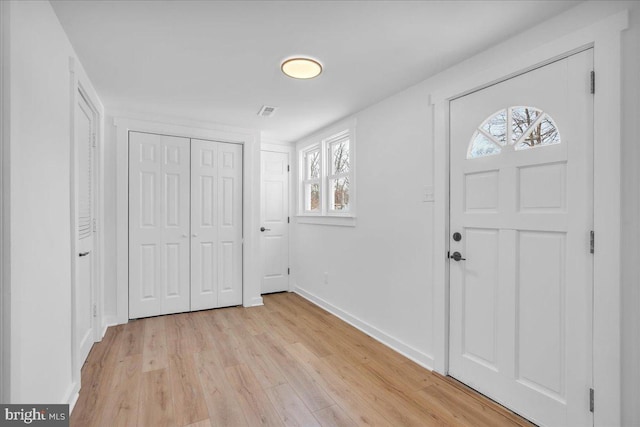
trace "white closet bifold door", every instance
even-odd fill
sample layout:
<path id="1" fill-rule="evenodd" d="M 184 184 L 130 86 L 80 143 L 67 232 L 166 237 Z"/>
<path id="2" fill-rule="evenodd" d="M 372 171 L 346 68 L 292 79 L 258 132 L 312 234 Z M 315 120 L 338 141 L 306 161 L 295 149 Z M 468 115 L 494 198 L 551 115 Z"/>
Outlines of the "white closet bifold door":
<path id="1" fill-rule="evenodd" d="M 190 257 L 189 250 L 190 170 L 189 139 L 144 133 L 130 132 L 129 143 L 129 318 L 135 318 L 190 311 Z"/>
<path id="2" fill-rule="evenodd" d="M 242 145 L 192 139 L 191 146 L 191 310 L 197 310 L 242 304 Z"/>

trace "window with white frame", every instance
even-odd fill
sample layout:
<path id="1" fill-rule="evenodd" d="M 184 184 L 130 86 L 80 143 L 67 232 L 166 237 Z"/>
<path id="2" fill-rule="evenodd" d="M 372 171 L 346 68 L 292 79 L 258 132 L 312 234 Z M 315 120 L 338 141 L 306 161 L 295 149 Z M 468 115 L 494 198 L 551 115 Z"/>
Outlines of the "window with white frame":
<path id="1" fill-rule="evenodd" d="M 332 213 L 345 212 L 349 211 L 350 166 L 350 142 L 348 132 L 337 135 L 326 142 L 327 158 L 327 210 Z"/>
<path id="2" fill-rule="evenodd" d="M 320 147 L 316 145 L 304 151 L 302 158 L 302 161 L 304 168 L 302 184 L 303 190 L 303 210 L 307 213 L 316 213 L 320 212 L 321 202 L 320 190 L 321 182 L 321 175 L 320 170 L 321 164 Z"/>
<path id="3" fill-rule="evenodd" d="M 317 137 L 312 137 L 298 144 L 299 195 L 299 216 L 350 217 L 355 217 L 354 200 L 354 144 L 355 146 L 353 127 L 345 126 L 341 130 L 334 132 L 328 132 Z"/>

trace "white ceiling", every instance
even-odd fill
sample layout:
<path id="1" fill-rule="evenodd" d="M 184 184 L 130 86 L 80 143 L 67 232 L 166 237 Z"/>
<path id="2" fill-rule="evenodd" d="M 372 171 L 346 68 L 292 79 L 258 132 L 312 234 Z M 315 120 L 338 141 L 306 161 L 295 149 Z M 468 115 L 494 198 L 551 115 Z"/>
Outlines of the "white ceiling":
<path id="1" fill-rule="evenodd" d="M 52 4 L 78 55 L 108 110 L 161 115 L 262 130 L 265 139 L 292 141 L 429 77 L 511 36 L 527 29 L 579 3 L 575 1 L 174 1 L 69 1 L 53 0 Z M 304 81 L 287 78 L 280 71 L 280 63 L 291 55 L 309 55 L 323 62 L 324 72 L 319 78 Z M 263 104 L 280 107 L 272 118 L 257 117 L 257 112 Z"/>

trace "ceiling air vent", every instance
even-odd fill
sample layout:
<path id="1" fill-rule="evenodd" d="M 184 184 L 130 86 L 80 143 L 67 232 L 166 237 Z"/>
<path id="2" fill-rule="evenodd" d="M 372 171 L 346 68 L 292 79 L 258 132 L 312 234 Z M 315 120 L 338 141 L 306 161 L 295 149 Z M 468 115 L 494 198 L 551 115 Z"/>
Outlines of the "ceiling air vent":
<path id="1" fill-rule="evenodd" d="M 265 117 L 272 117 L 275 113 L 277 109 L 277 107 L 263 105 L 258 113 L 258 116 Z"/>

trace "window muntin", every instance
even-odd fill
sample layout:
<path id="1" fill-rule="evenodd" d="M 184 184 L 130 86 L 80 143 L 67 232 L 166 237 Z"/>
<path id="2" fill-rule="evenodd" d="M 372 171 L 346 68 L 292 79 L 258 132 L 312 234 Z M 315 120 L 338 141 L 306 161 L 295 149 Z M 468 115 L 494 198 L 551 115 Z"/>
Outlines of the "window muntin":
<path id="1" fill-rule="evenodd" d="M 485 120 L 473 134 L 467 152 L 467 159 L 471 159 L 501 154 L 504 149 L 517 151 L 561 143 L 560 133 L 552 118 L 546 113 L 534 107 L 524 106 L 514 106 L 497 112 Z"/>

